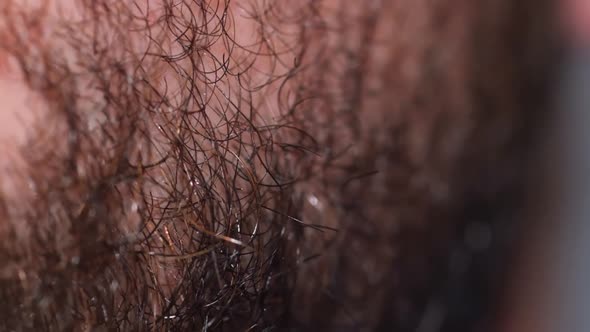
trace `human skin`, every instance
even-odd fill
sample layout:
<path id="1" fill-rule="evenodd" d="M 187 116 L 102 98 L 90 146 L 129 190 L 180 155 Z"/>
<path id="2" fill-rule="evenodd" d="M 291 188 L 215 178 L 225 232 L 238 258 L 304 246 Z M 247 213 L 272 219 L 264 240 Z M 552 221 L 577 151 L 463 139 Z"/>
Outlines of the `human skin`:
<path id="1" fill-rule="evenodd" d="M 269 327 L 329 330 L 429 329 L 466 330 L 494 317 L 492 291 L 501 286 L 486 275 L 506 249 L 499 233 L 516 219 L 535 122 L 543 120 L 542 102 L 531 96 L 544 91 L 552 43 L 536 37 L 545 35 L 547 5 L 538 1 L 414 1 L 392 0 L 350 4 L 340 0 L 291 2 L 255 0 L 242 2 L 204 1 L 151 2 L 95 1 L 45 3 L 41 6 L 8 1 L 2 7 L 3 90 L 4 143 L 14 139 L 21 143 L 6 147 L 14 157 L 6 162 L 1 209 L 0 250 L 7 259 L 0 270 L 0 317 L 6 329 L 89 330 L 97 328 L 131 330 L 261 330 Z M 474 242 L 472 234 L 491 237 L 492 241 Z M 475 295 L 454 296 L 473 286 Z"/>
<path id="2" fill-rule="evenodd" d="M 562 0 L 560 3 L 560 20 L 564 31 L 569 43 L 577 46 L 590 44 L 590 2 L 586 0 Z"/>

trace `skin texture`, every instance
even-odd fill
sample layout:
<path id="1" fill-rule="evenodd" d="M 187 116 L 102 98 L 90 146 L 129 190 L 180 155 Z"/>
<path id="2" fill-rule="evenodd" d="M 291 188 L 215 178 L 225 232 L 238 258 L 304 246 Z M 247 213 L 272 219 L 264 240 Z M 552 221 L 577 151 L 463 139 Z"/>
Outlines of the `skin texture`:
<path id="1" fill-rule="evenodd" d="M 3 171 L 3 194 L 0 199 L 0 254 L 7 258 L 0 271 L 0 328 L 11 330 L 245 330 L 284 329 L 351 331 L 392 330 L 448 331 L 478 329 L 494 318 L 494 291 L 500 289 L 505 275 L 489 271 L 508 271 L 505 254 L 513 245 L 516 226 L 526 181 L 527 155 L 545 111 L 539 96 L 546 90 L 552 46 L 547 17 L 549 6 L 540 1 L 418 1 L 392 0 L 353 4 L 339 0 L 315 1 L 173 1 L 145 2 L 89 1 L 25 4 L 9 1 L 1 8 L 2 82 L 17 81 L 3 93 L 6 137 L 23 143 L 8 147 L 12 157 Z M 12 109 L 26 116 L 23 121 L 14 120 Z"/>

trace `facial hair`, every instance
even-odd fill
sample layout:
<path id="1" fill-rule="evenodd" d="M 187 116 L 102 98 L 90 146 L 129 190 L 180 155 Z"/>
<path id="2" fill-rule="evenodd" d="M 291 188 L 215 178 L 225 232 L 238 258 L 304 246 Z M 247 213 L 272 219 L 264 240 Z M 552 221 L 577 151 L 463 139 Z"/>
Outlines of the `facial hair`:
<path id="1" fill-rule="evenodd" d="M 19 190 L 3 195 L 0 252 L 7 259 L 0 272 L 2 325 L 9 330 L 208 330 L 257 330 L 286 327 L 317 330 L 411 330 L 429 323 L 440 329 L 470 328 L 489 317 L 497 282 L 487 277 L 511 244 L 503 234 L 516 221 L 525 180 L 527 154 L 545 110 L 539 93 L 546 90 L 552 45 L 538 36 L 546 36 L 548 5 L 530 1 L 376 1 L 349 5 L 339 0 L 289 2 L 163 1 L 156 9 L 123 1 L 84 1 L 71 16 L 62 14 L 52 33 L 33 34 L 31 22 L 57 16 L 5 6 L 6 31 L 13 39 L 2 47 L 15 58 L 26 86 L 42 100 L 41 119 L 32 124 L 18 158 L 23 160 L 11 177 Z M 476 288 L 473 296 L 456 290 Z"/>

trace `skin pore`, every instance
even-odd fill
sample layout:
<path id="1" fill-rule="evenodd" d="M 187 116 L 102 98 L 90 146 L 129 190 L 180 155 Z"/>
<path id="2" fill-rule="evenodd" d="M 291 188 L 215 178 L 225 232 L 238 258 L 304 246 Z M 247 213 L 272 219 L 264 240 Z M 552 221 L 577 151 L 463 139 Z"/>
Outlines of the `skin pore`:
<path id="1" fill-rule="evenodd" d="M 504 234 L 517 223 L 535 125 L 545 113 L 537 94 L 544 92 L 552 46 L 546 15 L 550 10 L 544 1 L 474 1 L 384 0 L 350 4 L 344 0 L 302 1 L 188 1 L 57 0 L 53 2 L 4 1 L 0 8 L 0 97 L 5 98 L 0 115 L 7 130 L 2 138 L 11 160 L 2 164 L 0 255 L 5 258 L 0 275 L 0 328 L 10 330 L 246 330 L 283 329 L 351 331 L 392 330 L 399 331 L 470 330 L 494 319 L 494 294 L 506 276 L 491 271 L 508 271 L 505 255 L 515 241 Z"/>

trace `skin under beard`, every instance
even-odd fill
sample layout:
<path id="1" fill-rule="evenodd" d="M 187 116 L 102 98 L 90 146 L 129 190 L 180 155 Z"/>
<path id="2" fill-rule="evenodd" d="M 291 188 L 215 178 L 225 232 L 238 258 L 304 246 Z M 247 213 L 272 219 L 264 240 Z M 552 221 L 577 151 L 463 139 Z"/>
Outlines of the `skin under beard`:
<path id="1" fill-rule="evenodd" d="M 9 330 L 92 330 L 97 328 L 129 330 L 260 329 L 275 327 L 345 330 L 457 328 L 471 328 L 490 312 L 491 293 L 500 282 L 487 279 L 504 249 L 503 231 L 515 220 L 533 124 L 542 114 L 532 100 L 547 78 L 548 41 L 537 38 L 545 31 L 545 6 L 537 1 L 423 1 L 381 1 L 350 5 L 338 0 L 289 2 L 253 1 L 241 5 L 220 1 L 163 1 L 157 8 L 120 1 L 84 1 L 72 16 L 63 15 L 50 34 L 37 31 L 45 12 L 19 14 L 16 6 L 4 6 L 4 33 L 12 39 L 2 47 L 18 62 L 24 82 L 43 101 L 42 119 L 30 129 L 28 143 L 24 145 L 12 180 L 20 190 L 1 199 L 0 254 L 7 259 L 0 270 L 1 326 Z M 457 290 L 475 288 L 474 296 Z"/>

